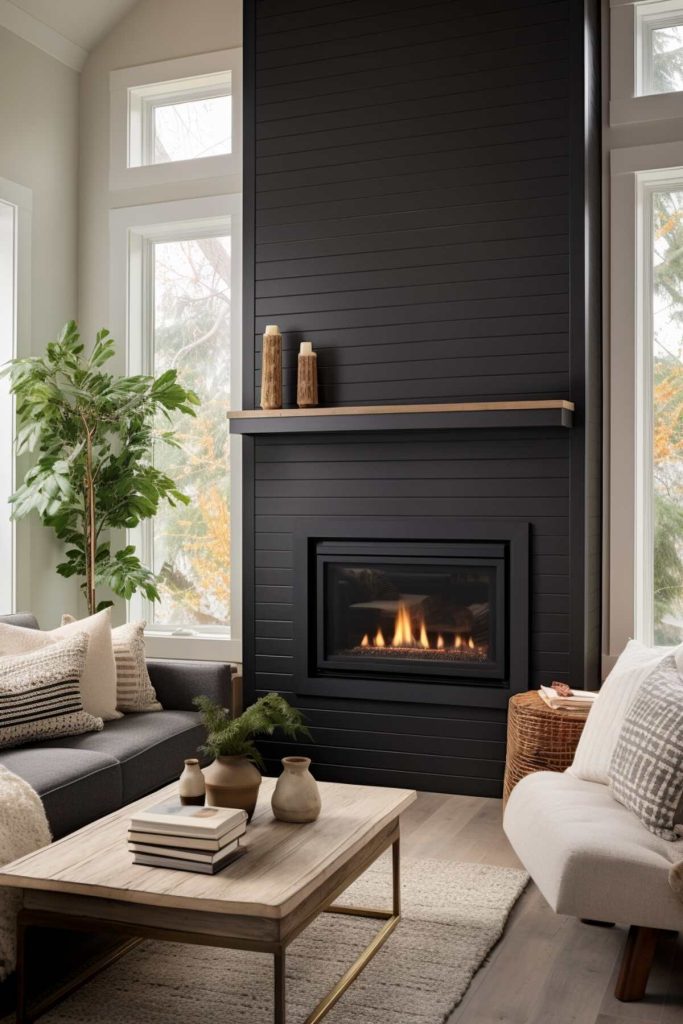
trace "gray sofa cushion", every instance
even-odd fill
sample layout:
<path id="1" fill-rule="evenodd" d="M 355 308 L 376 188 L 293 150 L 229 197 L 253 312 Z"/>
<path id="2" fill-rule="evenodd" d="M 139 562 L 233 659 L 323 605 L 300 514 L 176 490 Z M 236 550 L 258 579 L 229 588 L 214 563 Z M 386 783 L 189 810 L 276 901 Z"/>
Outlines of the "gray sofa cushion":
<path id="1" fill-rule="evenodd" d="M 24 779 L 35 789 L 42 799 L 54 839 L 59 838 L 120 807 L 122 802 L 122 769 L 114 757 L 104 752 L 85 750 L 61 749 L 61 741 L 54 741 L 52 748 L 47 743 L 0 751 L 0 764 Z"/>
<path id="2" fill-rule="evenodd" d="M 30 613 L 16 613 L 0 616 L 0 622 L 9 625 L 19 626 L 25 628 L 39 629 L 39 625 L 37 619 Z"/>
<path id="3" fill-rule="evenodd" d="M 122 803 L 127 803 L 155 790 L 179 777 L 185 758 L 197 756 L 197 748 L 204 740 L 206 735 L 196 712 L 178 711 L 130 714 L 117 721 L 106 722 L 103 732 L 71 737 L 57 741 L 49 741 L 42 746 L 75 749 L 105 755 L 120 762 L 122 782 Z"/>
<path id="4" fill-rule="evenodd" d="M 148 659 L 147 666 L 152 684 L 163 707 L 186 711 L 195 711 L 193 699 L 200 695 L 208 696 L 222 707 L 232 708 L 232 667 L 225 663 L 189 660 L 183 661 L 176 660 Z"/>

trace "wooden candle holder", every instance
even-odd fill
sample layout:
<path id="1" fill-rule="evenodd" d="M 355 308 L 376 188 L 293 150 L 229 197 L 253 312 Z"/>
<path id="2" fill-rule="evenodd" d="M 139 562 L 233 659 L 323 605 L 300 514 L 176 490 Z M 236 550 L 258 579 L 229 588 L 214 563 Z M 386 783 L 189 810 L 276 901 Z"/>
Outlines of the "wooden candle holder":
<path id="1" fill-rule="evenodd" d="M 282 409 L 282 338 L 277 325 L 268 325 L 263 336 L 262 357 L 261 409 Z"/>
<path id="2" fill-rule="evenodd" d="M 297 404 L 299 408 L 306 408 L 318 406 L 317 358 L 317 354 L 313 352 L 311 343 L 304 340 L 301 344 L 297 367 Z"/>

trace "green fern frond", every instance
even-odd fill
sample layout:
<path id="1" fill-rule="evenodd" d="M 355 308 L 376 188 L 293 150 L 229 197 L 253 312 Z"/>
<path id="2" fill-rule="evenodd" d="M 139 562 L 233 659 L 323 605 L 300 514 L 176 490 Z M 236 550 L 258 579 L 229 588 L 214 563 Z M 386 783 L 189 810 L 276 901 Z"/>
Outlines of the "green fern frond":
<path id="1" fill-rule="evenodd" d="M 290 739 L 302 738 L 313 739 L 299 710 L 292 707 L 279 693 L 269 693 L 249 707 L 237 718 L 233 719 L 228 711 L 206 696 L 197 697 L 194 702 L 200 712 L 202 722 L 207 731 L 207 742 L 200 748 L 203 753 L 213 757 L 228 756 L 245 756 L 259 767 L 263 769 L 263 760 L 253 740 L 255 736 L 271 736 L 278 728 Z"/>

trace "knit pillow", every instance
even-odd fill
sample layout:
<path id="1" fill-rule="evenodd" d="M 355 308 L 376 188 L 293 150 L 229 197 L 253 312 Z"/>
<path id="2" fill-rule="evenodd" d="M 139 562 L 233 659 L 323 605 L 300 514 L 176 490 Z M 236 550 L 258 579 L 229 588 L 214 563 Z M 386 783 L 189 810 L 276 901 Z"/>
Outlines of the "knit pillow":
<path id="1" fill-rule="evenodd" d="M 158 701 L 146 667 L 144 637 L 145 621 L 123 624 L 112 629 L 112 640 L 116 670 L 117 711 L 126 713 L 156 711 L 162 710 L 162 706 Z M 62 625 L 76 621 L 72 616 L 64 614 L 62 618 Z"/>
<path id="2" fill-rule="evenodd" d="M 84 711 L 79 681 L 85 666 L 88 647 L 88 635 L 81 633 L 70 638 L 30 652 L 0 658 L 0 749 L 30 742 L 103 730 L 103 720 Z"/>
<path id="3" fill-rule="evenodd" d="M 635 812 L 650 831 L 667 840 L 676 840 L 681 833 L 681 826 L 677 824 L 678 809 L 683 797 L 683 681 L 677 669 L 675 658 L 673 654 L 667 656 L 642 684 L 624 722 L 610 765 L 610 783 L 614 797 Z"/>
<path id="4" fill-rule="evenodd" d="M 84 709 L 92 715 L 106 721 L 122 717 L 116 710 L 116 672 L 112 647 L 111 609 L 107 608 L 78 622 L 72 619 L 53 630 L 45 631 L 0 623 L 0 656 L 11 656 L 48 647 L 59 641 L 84 633 L 88 635 L 89 641 L 85 667 L 80 680 L 81 692 Z"/>

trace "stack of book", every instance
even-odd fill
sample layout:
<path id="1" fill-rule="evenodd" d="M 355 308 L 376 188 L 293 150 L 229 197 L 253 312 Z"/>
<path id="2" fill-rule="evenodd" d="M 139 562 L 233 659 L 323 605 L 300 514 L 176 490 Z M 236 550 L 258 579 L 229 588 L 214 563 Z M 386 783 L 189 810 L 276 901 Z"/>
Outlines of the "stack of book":
<path id="1" fill-rule="evenodd" d="M 549 707 L 555 710 L 563 709 L 588 712 L 597 696 L 597 692 L 574 689 L 565 686 L 559 691 L 555 688 L 541 685 L 539 695 Z"/>
<path id="2" fill-rule="evenodd" d="M 215 874 L 240 854 L 239 838 L 246 832 L 247 814 L 241 809 L 184 805 L 178 800 L 170 800 L 138 812 L 132 817 L 128 837 L 129 846 L 135 864 L 210 874 Z"/>

